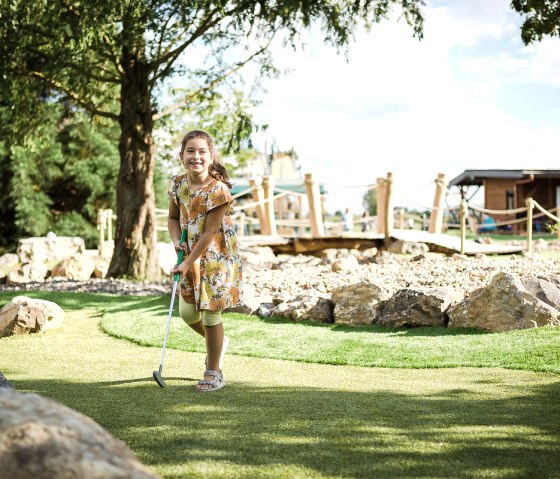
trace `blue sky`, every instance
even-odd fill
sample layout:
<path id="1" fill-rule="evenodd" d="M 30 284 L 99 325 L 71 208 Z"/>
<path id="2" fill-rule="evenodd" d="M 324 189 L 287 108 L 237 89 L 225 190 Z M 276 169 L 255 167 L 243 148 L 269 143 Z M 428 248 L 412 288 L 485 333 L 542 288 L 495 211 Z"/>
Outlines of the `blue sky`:
<path id="1" fill-rule="evenodd" d="M 324 45 L 318 29 L 303 34 L 306 49 L 295 52 L 278 44 L 273 47 L 275 60 L 279 69 L 291 69 L 290 73 L 265 82 L 266 94 L 261 95 L 262 104 L 254 110 L 255 119 L 270 126 L 267 134 L 255 138 L 257 148 L 274 140 L 280 149 L 295 148 L 301 160 L 304 172 L 313 172 L 319 181 L 332 185 L 368 185 L 391 170 L 395 174 L 396 206 L 431 206 L 435 187 L 433 181 L 441 171 L 449 180 L 469 168 L 560 168 L 557 156 L 560 133 L 560 39 L 548 39 L 527 47 L 522 44 L 519 31 L 522 20 L 509 6 L 510 0 L 427 1 L 424 40 L 418 41 L 404 21 L 394 18 L 375 26 L 369 34 L 359 31 L 347 58 Z M 363 189 L 331 187 L 326 209 L 333 211 L 349 206 L 354 213 L 361 214 Z"/>

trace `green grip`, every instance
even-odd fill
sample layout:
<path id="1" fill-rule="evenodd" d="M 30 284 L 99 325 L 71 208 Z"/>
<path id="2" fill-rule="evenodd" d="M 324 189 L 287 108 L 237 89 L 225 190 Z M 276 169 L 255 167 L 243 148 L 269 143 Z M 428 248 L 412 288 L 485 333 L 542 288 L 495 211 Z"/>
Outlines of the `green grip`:
<path id="1" fill-rule="evenodd" d="M 184 254 L 184 250 L 181 249 L 178 254 L 177 264 L 180 265 L 183 260 Z M 182 243 L 186 241 L 187 239 L 187 231 L 186 229 L 182 231 L 181 236 L 180 242 Z M 180 277 L 180 276 L 179 272 L 174 275 L 174 281 L 179 281 Z"/>

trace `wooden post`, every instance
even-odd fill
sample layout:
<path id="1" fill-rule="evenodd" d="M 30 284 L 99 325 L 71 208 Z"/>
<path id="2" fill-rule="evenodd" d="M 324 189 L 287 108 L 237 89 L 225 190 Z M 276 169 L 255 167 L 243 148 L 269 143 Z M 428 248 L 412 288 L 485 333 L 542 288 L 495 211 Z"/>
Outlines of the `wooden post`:
<path id="1" fill-rule="evenodd" d="M 385 230 L 385 188 L 386 182 L 385 178 L 377 178 L 377 233 L 383 234 Z"/>
<path id="2" fill-rule="evenodd" d="M 324 236 L 324 226 L 321 212 L 320 193 L 318 184 L 314 182 L 312 173 L 305 173 L 305 184 L 307 193 L 312 233 L 313 237 L 320 237 Z"/>
<path id="3" fill-rule="evenodd" d="M 556 229 L 557 239 L 560 240 L 560 222 L 559 220 L 556 224 Z M 557 206 L 556 211 L 556 215 L 559 219 L 560 217 L 560 206 Z"/>
<path id="4" fill-rule="evenodd" d="M 108 209 L 106 210 L 107 218 L 107 234 L 108 242 L 112 242 L 112 219 L 113 213 L 112 209 Z"/>
<path id="5" fill-rule="evenodd" d="M 461 239 L 460 244 L 460 254 L 464 256 L 465 248 L 466 226 L 466 220 L 468 212 L 468 207 L 467 202 L 463 199 L 460 206 L 460 235 Z"/>
<path id="6" fill-rule="evenodd" d="M 384 227 L 384 234 L 385 240 L 388 240 L 392 235 L 394 224 L 394 214 L 392 202 L 392 194 L 393 174 L 389 171 L 386 178 L 385 193 L 385 199 L 384 204 L 385 208 Z"/>
<path id="7" fill-rule="evenodd" d="M 238 235 L 240 236 L 244 236 L 245 234 L 245 227 L 244 229 L 245 223 L 245 213 L 242 211 L 241 210 L 239 217 L 239 222 Z"/>
<path id="8" fill-rule="evenodd" d="M 261 183 L 254 179 L 250 179 L 249 184 L 251 188 L 251 193 L 253 201 L 258 202 L 258 203 L 255 207 L 260 226 L 261 233 L 262 235 L 269 234 L 267 229 L 266 220 L 265 214 L 262 202 L 264 198 L 263 191 Z"/>
<path id="9" fill-rule="evenodd" d="M 103 257 L 104 249 L 104 242 L 105 230 L 104 232 L 105 224 L 105 217 L 106 215 L 105 210 L 99 209 L 97 219 L 97 228 L 99 233 L 98 236 L 98 255 Z"/>
<path id="10" fill-rule="evenodd" d="M 443 216 L 444 211 L 443 207 L 444 193 L 447 188 L 447 184 L 445 174 L 439 172 L 436 182 L 436 188 L 434 197 L 433 206 L 432 212 L 430 216 L 430 222 L 429 233 L 435 233 L 440 234 L 442 230 Z"/>
<path id="11" fill-rule="evenodd" d="M 526 199 L 527 213 L 527 252 L 532 254 L 532 227 L 533 213 L 532 215 L 533 207 L 533 200 L 530 196 Z"/>
<path id="12" fill-rule="evenodd" d="M 262 182 L 264 194 L 264 198 L 268 201 L 264 204 L 265 216 L 267 224 L 267 230 L 269 235 L 277 235 L 276 220 L 275 221 L 274 200 L 273 198 L 274 194 L 274 178 L 271 176 L 264 176 Z"/>

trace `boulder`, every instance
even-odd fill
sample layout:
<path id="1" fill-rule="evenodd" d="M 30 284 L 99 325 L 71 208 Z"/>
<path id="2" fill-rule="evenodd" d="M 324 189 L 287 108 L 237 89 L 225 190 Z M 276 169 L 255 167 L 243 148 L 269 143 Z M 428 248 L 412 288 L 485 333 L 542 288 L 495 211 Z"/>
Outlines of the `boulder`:
<path id="1" fill-rule="evenodd" d="M 15 479 L 48 479 L 55 478 L 64 479 L 77 478 L 100 479 L 153 479 L 159 477 L 139 462 L 130 449 L 121 441 L 115 438 L 90 418 L 56 402 L 34 394 L 24 394 L 0 387 L 0 477 Z"/>
<path id="2" fill-rule="evenodd" d="M 95 265 L 93 273 L 93 277 L 98 279 L 102 279 L 106 277 L 109 267 L 109 263 L 110 263 L 109 259 L 100 257 L 99 256 L 94 259 Z"/>
<path id="3" fill-rule="evenodd" d="M 560 325 L 560 311 L 534 296 L 527 291 L 518 277 L 509 273 L 499 272 L 492 279 L 489 285 L 474 291 L 462 301 L 448 309 L 449 327 L 471 327 L 484 329 L 495 332 L 530 328 L 547 325 Z"/>
<path id="4" fill-rule="evenodd" d="M 63 278 L 80 281 L 85 281 L 91 278 L 95 269 L 95 260 L 88 256 L 86 256 L 80 253 L 76 253 L 74 256 L 70 256 L 63 259 L 53 267 L 50 277 L 55 278 Z"/>
<path id="5" fill-rule="evenodd" d="M 0 270 L 3 269 L 11 269 L 16 266 L 19 262 L 19 258 L 17 254 L 9 253 L 3 254 L 5 255 L 0 256 Z"/>
<path id="6" fill-rule="evenodd" d="M 387 252 L 398 254 L 411 254 L 414 256 L 425 253 L 429 252 L 429 247 L 425 243 L 421 243 L 402 240 L 396 240 L 391 242 L 387 248 Z"/>
<path id="7" fill-rule="evenodd" d="M 79 237 L 60 237 L 53 236 L 49 237 L 34 237 L 22 239 L 18 242 L 17 255 L 23 263 L 33 260 L 41 262 L 52 262 L 59 261 L 68 256 L 72 256 L 77 253 L 83 253 L 85 249 L 85 243 L 83 238 Z"/>
<path id="8" fill-rule="evenodd" d="M 64 314 L 63 310 L 55 303 L 46 300 L 34 299 L 24 296 L 16 296 L 0 310 L 0 337 L 21 334 L 39 333 L 54 329 L 60 328 L 63 324 Z"/>
<path id="9" fill-rule="evenodd" d="M 288 302 L 282 303 L 269 310 L 269 316 L 276 316 L 283 317 L 295 320 L 305 320 L 316 321 L 324 323 L 331 323 L 334 321 L 333 316 L 333 307 L 332 303 L 327 297 L 311 294 L 303 294 L 292 299 Z"/>
<path id="10" fill-rule="evenodd" d="M 532 295 L 555 309 L 560 311 L 560 277 L 556 276 L 552 276 L 548 277 L 544 276 L 537 276 L 537 277 L 521 281 L 526 290 Z"/>
<path id="11" fill-rule="evenodd" d="M 390 294 L 386 289 L 374 283 L 366 282 L 361 282 L 355 284 L 339 287 L 333 290 L 331 299 L 334 304 L 334 323 L 353 325 L 360 324 L 372 324 L 376 317 L 379 302 L 389 298 Z"/>
<path id="12" fill-rule="evenodd" d="M 2 372 L 0 372 L 0 388 L 3 388 L 14 389 L 10 382 L 8 380 Z"/>
<path id="13" fill-rule="evenodd" d="M 44 262 L 38 261 L 33 261 L 24 264 L 17 268 L 9 272 L 6 279 L 8 285 L 16 286 L 30 282 L 43 282 L 48 274 L 48 268 Z"/>
<path id="14" fill-rule="evenodd" d="M 378 305 L 375 323 L 381 325 L 395 327 L 445 326 L 447 321 L 447 317 L 445 313 L 450 304 L 456 303 L 462 299 L 462 295 L 457 291 L 440 288 L 405 288 L 396 292 L 392 297 L 387 300 L 383 301 Z"/>

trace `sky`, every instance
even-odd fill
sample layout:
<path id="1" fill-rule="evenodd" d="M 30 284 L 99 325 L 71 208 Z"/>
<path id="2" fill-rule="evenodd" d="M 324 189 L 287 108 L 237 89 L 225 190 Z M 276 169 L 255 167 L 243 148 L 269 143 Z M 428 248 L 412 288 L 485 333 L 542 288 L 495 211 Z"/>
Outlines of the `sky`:
<path id="1" fill-rule="evenodd" d="M 267 91 L 259 96 L 261 103 L 253 112 L 255 121 L 269 124 L 268 132 L 254 137 L 256 148 L 263 148 L 274 140 L 279 150 L 296 149 L 304 173 L 310 172 L 328 189 L 326 208 L 330 213 L 348 207 L 355 215 L 363 212 L 362 199 L 365 189 L 357 186 L 372 184 L 389 172 L 394 173 L 394 206 L 422 209 L 432 207 L 437 175 L 442 172 L 449 181 L 468 169 L 487 169 L 560 168 L 557 156 L 560 133 L 560 38 L 549 39 L 524 47 L 520 37 L 521 17 L 510 8 L 510 0 L 428 1 L 425 10 L 424 39 L 418 40 L 404 20 L 396 17 L 374 26 L 371 32 L 359 31 L 346 56 L 325 45 L 318 28 L 303 34 L 305 49 L 297 52 L 277 44 L 273 46 L 275 63 L 281 70 L 290 69 L 289 73 L 263 83 Z M 450 205 L 458 203 L 458 195 L 447 197 Z M 473 199 L 480 204 L 483 200 L 480 194 Z"/>

